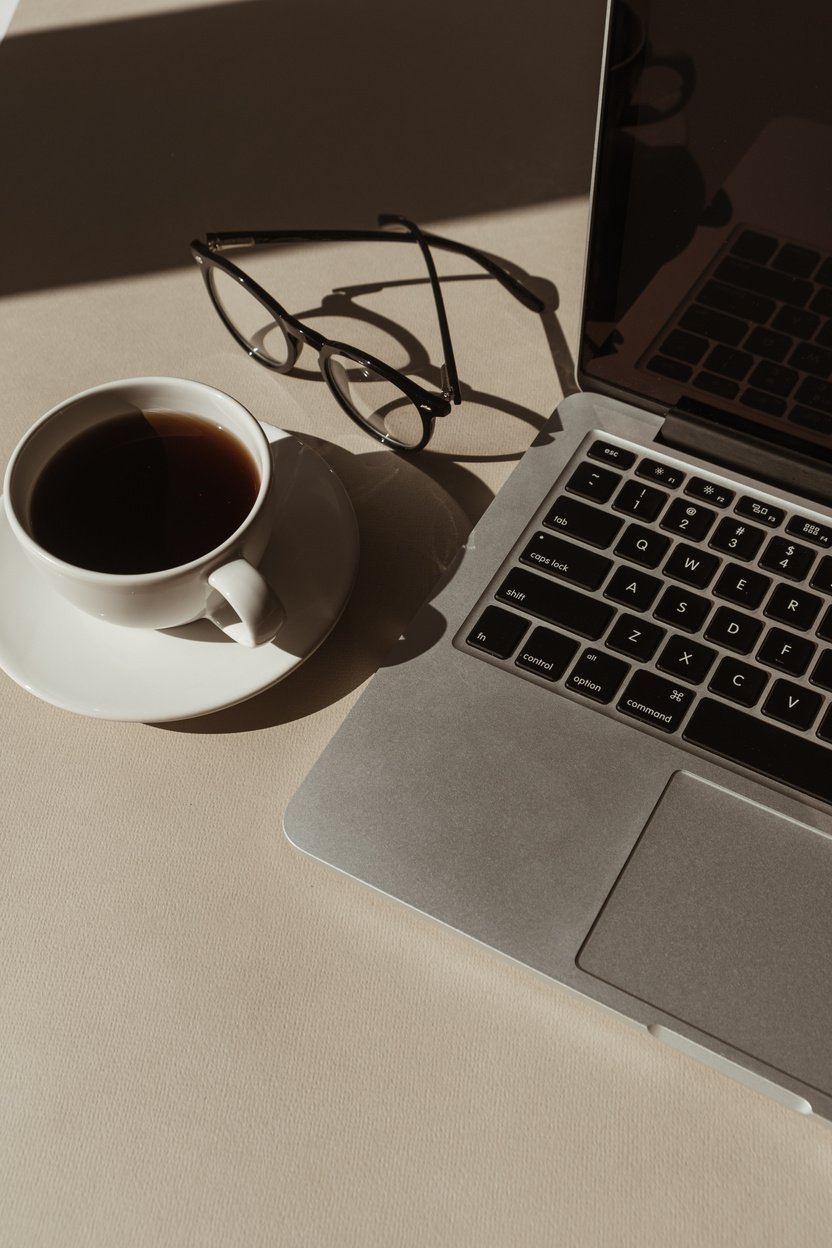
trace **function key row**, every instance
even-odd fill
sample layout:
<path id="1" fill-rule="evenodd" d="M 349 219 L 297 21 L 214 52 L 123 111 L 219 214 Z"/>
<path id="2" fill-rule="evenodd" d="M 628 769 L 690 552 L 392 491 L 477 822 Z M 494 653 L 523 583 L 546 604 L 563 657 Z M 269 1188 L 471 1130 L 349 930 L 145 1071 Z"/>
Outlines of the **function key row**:
<path id="1" fill-rule="evenodd" d="M 594 461 L 608 463 L 625 472 L 636 466 L 635 476 L 673 490 L 685 484 L 686 474 L 673 466 L 648 458 L 643 458 L 637 463 L 637 455 L 628 449 L 604 440 L 595 440 L 586 453 Z M 609 501 L 622 479 L 617 473 L 596 470 L 584 462 L 576 471 L 566 488 L 572 492 L 602 504 Z M 614 503 L 616 509 L 642 515 L 648 522 L 656 518 L 667 496 L 646 487 L 639 488 L 635 481 L 629 480 Z M 736 515 L 752 520 L 768 529 L 778 528 L 786 518 L 786 510 L 753 496 L 741 495 L 734 506 Z M 691 475 L 685 485 L 684 494 L 723 511 L 736 500 L 736 492 L 716 482 Z M 786 526 L 786 533 L 822 548 L 832 548 L 832 526 L 823 525 L 806 517 L 793 515 Z"/>

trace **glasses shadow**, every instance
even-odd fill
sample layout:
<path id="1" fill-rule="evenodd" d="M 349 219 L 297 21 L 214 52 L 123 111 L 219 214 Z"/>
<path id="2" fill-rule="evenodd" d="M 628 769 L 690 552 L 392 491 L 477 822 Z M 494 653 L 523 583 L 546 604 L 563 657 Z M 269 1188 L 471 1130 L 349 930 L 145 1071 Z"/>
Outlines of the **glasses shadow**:
<path id="1" fill-rule="evenodd" d="M 196 719 L 153 725 L 171 731 L 214 734 L 254 731 L 300 720 L 349 696 L 382 666 L 405 662 L 433 646 L 447 631 L 447 620 L 430 602 L 453 575 L 467 538 L 495 495 L 469 466 L 490 460 L 519 460 L 531 442 L 549 438 L 560 397 L 576 390 L 573 360 L 557 316 L 558 296 L 553 283 L 515 272 L 543 298 L 546 307 L 540 318 L 558 382 L 550 414 L 539 414 L 507 398 L 463 385 L 463 398 L 515 417 L 526 428 L 514 449 L 504 454 L 459 456 L 426 450 L 412 456 L 374 448 L 368 436 L 366 452 L 358 454 L 303 433 L 293 433 L 327 462 L 345 486 L 357 517 L 360 539 L 359 570 L 350 600 L 339 622 L 318 650 L 283 681 L 242 704 Z M 303 320 L 326 315 L 348 316 L 391 335 L 406 357 L 406 369 L 438 385 L 439 372 L 421 341 L 403 326 L 355 300 L 382 287 L 376 283 L 333 290 L 317 306 L 297 315 Z M 321 382 L 320 372 L 294 368 L 292 376 Z M 441 281 L 492 280 L 476 277 L 451 277 Z M 388 285 L 423 285 L 421 279 Z"/>

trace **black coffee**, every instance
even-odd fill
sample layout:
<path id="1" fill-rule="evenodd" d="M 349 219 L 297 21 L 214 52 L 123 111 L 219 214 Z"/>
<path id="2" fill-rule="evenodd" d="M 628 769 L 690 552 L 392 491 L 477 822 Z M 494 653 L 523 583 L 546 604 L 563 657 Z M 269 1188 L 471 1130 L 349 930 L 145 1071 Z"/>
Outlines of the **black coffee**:
<path id="1" fill-rule="evenodd" d="M 76 566 L 107 573 L 132 574 L 158 571 L 187 563 L 220 545 L 247 518 L 259 491 L 259 471 L 250 453 L 234 436 L 203 419 L 177 412 L 120 415 L 76 437 L 57 453 L 38 478 L 32 497 L 31 528 L 35 540 L 52 554 Z"/>

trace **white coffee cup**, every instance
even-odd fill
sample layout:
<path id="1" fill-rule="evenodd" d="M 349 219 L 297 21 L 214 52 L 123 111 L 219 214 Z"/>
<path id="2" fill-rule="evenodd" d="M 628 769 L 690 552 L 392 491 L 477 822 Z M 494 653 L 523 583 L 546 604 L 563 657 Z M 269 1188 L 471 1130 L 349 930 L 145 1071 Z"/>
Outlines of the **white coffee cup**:
<path id="1" fill-rule="evenodd" d="M 202 383 L 176 378 L 150 377 L 116 381 L 93 387 L 58 404 L 31 427 L 15 448 L 5 474 L 3 501 L 8 524 L 28 558 L 58 593 L 84 612 L 117 625 L 149 629 L 171 628 L 207 616 L 229 636 L 247 647 L 273 640 L 286 615 L 276 593 L 257 569 L 271 537 L 272 461 L 268 439 L 256 419 L 238 402 L 226 394 Z M 172 412 L 194 417 L 219 427 L 242 444 L 255 464 L 260 483 L 255 500 L 241 524 L 216 547 L 178 566 L 150 572 L 120 573 L 96 571 L 70 563 L 50 552 L 35 539 L 32 530 L 32 498 L 43 470 L 72 439 L 117 416 L 134 413 Z"/>

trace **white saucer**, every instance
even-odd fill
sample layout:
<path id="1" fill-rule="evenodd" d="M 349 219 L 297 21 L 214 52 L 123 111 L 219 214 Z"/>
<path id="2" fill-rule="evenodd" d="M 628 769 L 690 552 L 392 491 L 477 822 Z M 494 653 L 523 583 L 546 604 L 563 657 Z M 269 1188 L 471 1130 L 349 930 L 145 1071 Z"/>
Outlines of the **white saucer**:
<path id="1" fill-rule="evenodd" d="M 284 431 L 263 425 L 272 447 L 274 470 L 274 536 L 261 568 L 278 590 L 288 617 L 274 642 L 252 649 L 238 645 L 207 620 L 165 631 L 141 630 L 111 625 L 84 614 L 54 593 L 24 556 L 0 508 L 0 578 L 7 589 L 0 611 L 0 668 L 35 696 L 64 709 L 106 719 L 152 722 L 189 718 L 237 704 L 283 679 L 313 653 L 335 625 L 349 598 L 358 564 L 358 528 L 352 506 L 341 481 L 315 452 Z"/>

